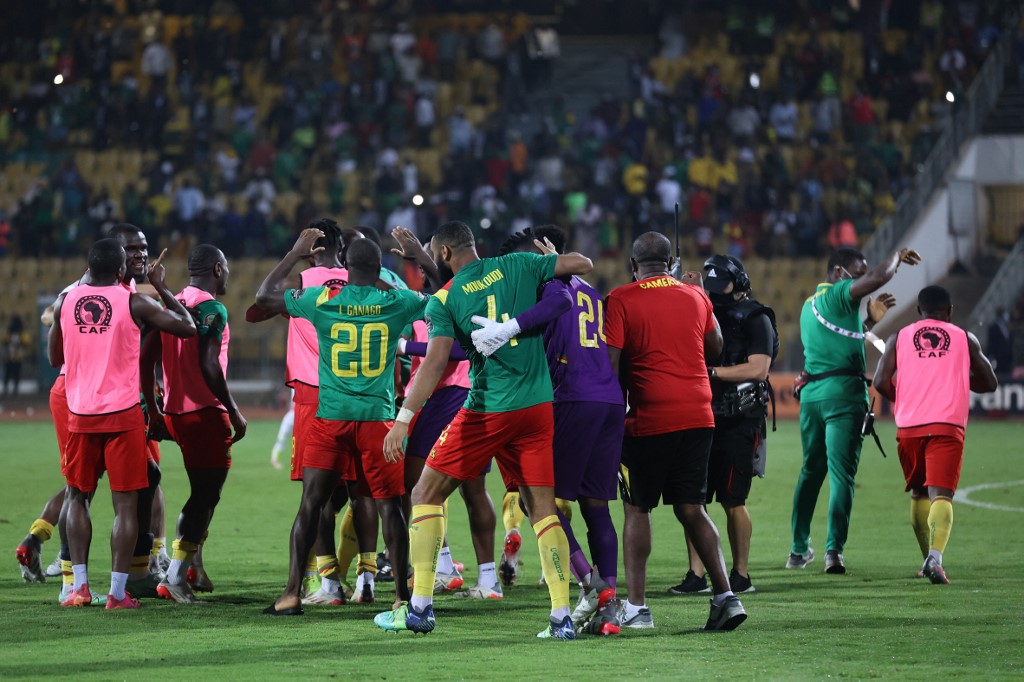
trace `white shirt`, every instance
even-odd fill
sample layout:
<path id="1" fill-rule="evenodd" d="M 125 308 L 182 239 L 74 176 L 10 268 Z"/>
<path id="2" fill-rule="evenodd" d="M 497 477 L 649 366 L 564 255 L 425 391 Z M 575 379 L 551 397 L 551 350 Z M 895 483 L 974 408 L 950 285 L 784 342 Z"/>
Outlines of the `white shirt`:
<path id="1" fill-rule="evenodd" d="M 679 203 L 681 196 L 681 187 L 679 182 L 674 179 L 663 177 L 656 185 L 655 190 L 659 197 L 662 212 L 673 212 L 676 204 Z"/>
<path id="2" fill-rule="evenodd" d="M 166 76 L 171 67 L 172 59 L 169 49 L 164 45 L 158 41 L 154 41 L 147 46 L 142 54 L 141 63 L 141 67 L 142 73 L 151 76 Z"/>

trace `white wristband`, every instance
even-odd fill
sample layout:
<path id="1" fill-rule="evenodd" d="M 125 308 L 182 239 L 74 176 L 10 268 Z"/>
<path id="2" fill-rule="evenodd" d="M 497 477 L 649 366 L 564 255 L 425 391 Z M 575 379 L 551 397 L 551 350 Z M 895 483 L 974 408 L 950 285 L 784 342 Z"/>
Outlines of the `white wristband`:
<path id="1" fill-rule="evenodd" d="M 401 407 L 395 419 L 396 422 L 404 423 L 409 424 L 415 415 L 415 412 L 404 407 Z"/>

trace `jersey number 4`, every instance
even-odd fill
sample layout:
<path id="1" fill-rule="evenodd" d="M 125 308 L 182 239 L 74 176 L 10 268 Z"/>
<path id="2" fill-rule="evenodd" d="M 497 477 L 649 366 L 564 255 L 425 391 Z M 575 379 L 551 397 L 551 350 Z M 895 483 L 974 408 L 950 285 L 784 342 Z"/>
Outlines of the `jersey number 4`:
<path id="1" fill-rule="evenodd" d="M 498 319 L 496 296 L 493 294 L 487 296 L 487 318 L 492 321 L 497 321 Z M 511 318 L 507 313 L 501 313 L 501 321 L 506 322 Z M 509 340 L 509 346 L 514 347 L 518 345 L 516 337 Z"/>
<path id="2" fill-rule="evenodd" d="M 388 342 L 389 334 L 387 325 L 380 323 L 371 323 L 363 325 L 361 329 L 354 324 L 347 323 L 335 323 L 331 328 L 331 338 L 338 340 L 331 346 L 331 359 L 332 369 L 335 375 L 342 378 L 354 378 L 358 376 L 373 378 L 383 373 L 387 363 Z M 355 353 L 357 349 L 361 351 L 360 362 L 352 361 L 344 369 L 341 365 L 342 354 Z M 373 358 L 373 335 L 379 336 L 378 351 Z"/>
<path id="3" fill-rule="evenodd" d="M 599 348 L 599 338 L 601 342 L 606 341 L 603 323 L 603 302 L 599 299 L 596 306 L 590 296 L 582 291 L 577 291 L 577 304 L 581 309 L 579 316 L 580 345 L 584 348 Z M 596 332 L 591 334 L 589 325 L 593 324 L 595 320 L 595 309 L 596 307 L 597 325 Z"/>

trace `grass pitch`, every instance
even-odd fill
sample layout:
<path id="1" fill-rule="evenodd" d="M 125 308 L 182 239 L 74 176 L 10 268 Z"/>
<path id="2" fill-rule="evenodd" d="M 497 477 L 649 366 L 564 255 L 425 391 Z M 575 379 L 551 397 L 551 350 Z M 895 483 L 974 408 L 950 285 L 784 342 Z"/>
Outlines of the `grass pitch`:
<path id="1" fill-rule="evenodd" d="M 60 486 L 52 427 L 47 422 L 0 424 L 0 545 L 6 558 L 0 577 L 0 678 L 138 679 L 149 676 L 206 679 L 358 676 L 365 679 L 603 678 L 918 679 L 934 678 L 1020 679 L 1024 672 L 1023 485 L 974 491 L 970 499 L 1020 511 L 956 504 L 953 536 L 944 561 L 953 585 L 940 588 L 914 576 L 922 560 L 912 533 L 891 424 L 880 427 L 890 457 L 884 460 L 871 443 L 864 445 L 850 538 L 845 553 L 850 574 L 830 577 L 822 573 L 827 483 L 820 499 L 811 538 L 820 556 L 805 571 L 785 571 L 792 492 L 800 462 L 798 425 L 783 422 L 769 440 L 768 478 L 755 482 L 749 504 L 754 523 L 750 571 L 758 592 L 742 597 L 751 617 L 734 633 L 699 633 L 707 614 L 707 598 L 666 595 L 686 570 L 682 531 L 667 508 L 654 511 L 654 549 L 649 568 L 648 599 L 657 628 L 604 639 L 584 636 L 572 644 L 534 639 L 547 622 L 547 590 L 537 588 L 538 564 L 532 531 L 525 529 L 521 581 L 499 602 L 466 602 L 440 596 L 435 604 L 439 628 L 429 636 L 389 635 L 374 628 L 371 617 L 383 606 L 308 607 L 304 618 L 269 618 L 259 612 L 278 595 L 286 577 L 287 543 L 300 489 L 267 463 L 277 423 L 250 422 L 249 435 L 235 449 L 233 465 L 206 549 L 206 566 L 217 588 L 206 604 L 188 607 L 148 599 L 138 611 L 107 613 L 98 608 L 62 609 L 56 605 L 59 584 L 23 585 L 12 553 L 47 497 Z M 962 487 L 1024 479 L 1019 461 L 1020 424 L 976 422 L 969 427 Z M 91 583 L 100 594 L 108 586 L 110 503 L 102 484 L 95 501 Z M 172 526 L 187 489 L 178 449 L 166 444 L 163 451 L 165 493 Z M 463 505 L 453 500 L 449 533 L 454 556 L 467 564 L 466 583 L 474 582 L 475 569 Z M 384 607 L 391 602 L 391 588 L 381 585 L 377 594 Z M 500 477 L 491 475 L 491 494 L 500 505 Z M 56 540 L 44 546 L 44 564 L 54 559 Z M 724 516 L 716 508 L 711 511 L 724 537 Z M 621 522 L 621 507 L 614 503 L 614 517 Z M 586 535 L 576 518 L 577 536 Z"/>

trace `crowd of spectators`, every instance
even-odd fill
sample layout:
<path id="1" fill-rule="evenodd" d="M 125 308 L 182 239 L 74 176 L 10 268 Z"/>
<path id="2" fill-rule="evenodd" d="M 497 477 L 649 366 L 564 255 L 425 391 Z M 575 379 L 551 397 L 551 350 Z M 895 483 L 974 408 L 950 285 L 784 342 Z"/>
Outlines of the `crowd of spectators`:
<path id="1" fill-rule="evenodd" d="M 551 77 L 559 52 L 558 24 L 518 15 L 485 15 L 431 23 L 385 11 L 339 9 L 343 3 L 325 3 L 304 14 L 273 4 L 218 1 L 175 16 L 145 5 L 134 15 L 124 2 L 87 10 L 80 5 L 35 35 L 4 27 L 0 63 L 22 79 L 6 80 L 0 91 L 0 147 L 6 160 L 41 161 L 46 170 L 13 205 L 0 207 L 0 252 L 13 248 L 24 254 L 74 254 L 109 222 L 123 219 L 145 226 L 157 244 L 205 240 L 224 245 L 229 256 L 277 254 L 309 220 L 323 212 L 384 231 L 400 223 L 426 237 L 438 223 L 454 218 L 469 221 L 489 249 L 514 230 L 546 221 L 571 227 L 577 249 L 616 257 L 633 236 L 653 227 L 670 230 L 678 202 L 688 251 L 703 256 L 724 243 L 734 256 L 819 256 L 826 247 L 860 243 L 895 206 L 1000 31 L 983 2 L 920 1 L 917 31 L 887 32 L 885 11 L 872 18 L 833 9 L 793 16 L 734 3 L 709 26 L 663 2 L 658 55 L 638 55 L 629 68 L 630 95 L 608 95 L 578 116 Z M 118 188 L 76 163 L 75 149 L 126 150 L 144 155 L 145 165 Z M 707 49 L 711 40 L 741 66 L 726 73 L 714 60 L 669 79 L 657 67 Z M 802 41 L 776 39 L 783 29 L 796 27 Z M 768 88 L 768 61 L 777 74 Z"/>

